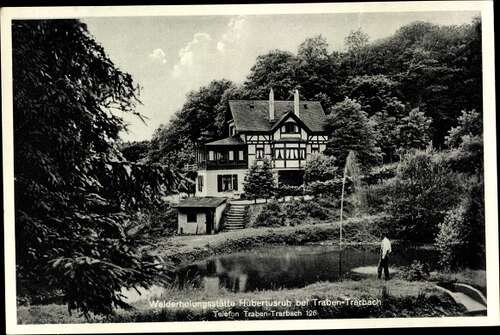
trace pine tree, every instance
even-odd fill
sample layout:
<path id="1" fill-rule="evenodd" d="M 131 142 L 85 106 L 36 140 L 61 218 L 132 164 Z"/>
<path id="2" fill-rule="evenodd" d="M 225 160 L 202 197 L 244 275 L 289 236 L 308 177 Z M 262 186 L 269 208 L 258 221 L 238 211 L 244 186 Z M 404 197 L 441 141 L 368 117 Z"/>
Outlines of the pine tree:
<path id="1" fill-rule="evenodd" d="M 244 184 L 244 191 L 246 196 L 255 200 L 258 198 L 270 198 L 274 194 L 275 184 L 274 178 L 271 167 L 271 163 L 268 159 L 264 159 L 261 167 L 255 162 L 250 168 L 248 173 L 245 177 Z"/>

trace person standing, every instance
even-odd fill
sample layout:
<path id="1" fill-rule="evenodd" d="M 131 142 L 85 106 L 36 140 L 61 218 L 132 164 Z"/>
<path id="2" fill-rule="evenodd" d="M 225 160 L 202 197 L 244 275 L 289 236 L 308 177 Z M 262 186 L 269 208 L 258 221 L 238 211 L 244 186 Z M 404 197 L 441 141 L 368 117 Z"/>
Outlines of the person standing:
<path id="1" fill-rule="evenodd" d="M 381 279 L 382 272 L 382 268 L 384 272 L 384 277 L 385 281 L 390 279 L 389 270 L 389 255 L 392 251 L 391 247 L 391 243 L 389 239 L 384 234 L 381 244 L 381 251 L 380 249 L 381 255 L 378 267 L 378 279 Z"/>

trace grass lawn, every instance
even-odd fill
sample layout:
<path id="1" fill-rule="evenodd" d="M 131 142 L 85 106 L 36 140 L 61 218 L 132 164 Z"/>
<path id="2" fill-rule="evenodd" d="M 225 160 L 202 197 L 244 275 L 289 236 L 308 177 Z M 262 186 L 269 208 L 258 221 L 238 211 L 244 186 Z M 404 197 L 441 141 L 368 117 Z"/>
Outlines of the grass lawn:
<path id="1" fill-rule="evenodd" d="M 214 315 L 214 311 L 233 313 L 223 319 L 281 319 L 271 313 L 291 311 L 301 314 L 288 318 L 324 318 L 391 317 L 442 316 L 462 315 L 463 308 L 457 305 L 440 291 L 435 289 L 432 282 L 414 282 L 398 279 L 383 281 L 372 278 L 357 281 L 348 280 L 337 282 L 318 282 L 303 288 L 241 293 L 234 293 L 223 290 L 212 292 L 196 288 L 190 288 L 182 290 L 165 288 L 163 293 L 133 302 L 134 309 L 129 311 L 118 310 L 114 316 L 108 318 L 94 317 L 89 320 L 75 314 L 69 315 L 65 306 L 59 305 L 31 306 L 23 306 L 18 309 L 18 321 L 23 324 L 44 323 L 118 322 L 176 321 L 201 320 L 222 320 Z M 218 308 L 197 306 L 182 308 L 174 308 L 155 306 L 153 301 L 192 302 L 212 302 L 223 300 L 233 302 L 235 306 Z M 245 306 L 240 303 L 244 301 L 259 301 L 290 302 L 290 306 Z M 245 310 L 249 312 L 263 312 L 265 316 L 254 318 L 244 314 Z M 297 301 L 306 301 L 306 305 L 297 305 Z M 372 305 L 360 305 L 369 301 Z M 312 313 L 309 317 L 305 313 Z"/>

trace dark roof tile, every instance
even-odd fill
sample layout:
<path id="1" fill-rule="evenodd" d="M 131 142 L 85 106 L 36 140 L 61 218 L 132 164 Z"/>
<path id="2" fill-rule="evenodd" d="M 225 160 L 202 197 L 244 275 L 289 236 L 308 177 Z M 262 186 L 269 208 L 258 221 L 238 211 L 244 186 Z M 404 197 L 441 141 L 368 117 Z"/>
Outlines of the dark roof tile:
<path id="1" fill-rule="evenodd" d="M 230 137 L 229 137 L 214 141 L 206 143 L 205 145 L 209 146 L 224 145 L 243 145 L 245 144 L 241 139 L 239 136 L 232 136 Z"/>
<path id="2" fill-rule="evenodd" d="M 275 119 L 272 121 L 269 120 L 269 100 L 230 100 L 229 103 L 230 110 L 234 120 L 236 130 L 240 132 L 265 131 L 270 131 L 275 123 L 276 123 L 287 113 L 294 110 L 294 101 L 275 101 Z M 314 132 L 321 132 L 325 130 L 326 116 L 320 103 L 316 101 L 300 101 L 299 106 L 300 118 L 309 129 Z"/>
<path id="3" fill-rule="evenodd" d="M 227 198 L 221 197 L 189 197 L 181 201 L 176 205 L 172 207 L 183 208 L 215 208 L 227 201 Z"/>

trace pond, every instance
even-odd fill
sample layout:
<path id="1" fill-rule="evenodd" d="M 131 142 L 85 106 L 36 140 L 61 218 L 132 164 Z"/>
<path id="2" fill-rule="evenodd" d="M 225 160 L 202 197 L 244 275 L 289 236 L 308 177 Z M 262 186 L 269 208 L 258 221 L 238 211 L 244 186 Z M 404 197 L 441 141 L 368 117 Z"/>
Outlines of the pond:
<path id="1" fill-rule="evenodd" d="M 375 246 L 348 247 L 341 250 L 337 245 L 306 245 L 304 246 L 281 246 L 261 247 L 251 250 L 226 255 L 214 256 L 180 269 L 177 273 L 177 283 L 180 289 L 187 286 L 211 288 L 216 289 L 221 287 L 234 292 L 243 292 L 284 288 L 299 288 L 320 281 L 337 281 L 342 278 L 361 278 L 365 275 L 356 270 L 366 267 L 373 273 L 379 259 L 379 247 Z M 393 245 L 393 251 L 390 258 L 390 267 L 406 266 L 417 260 L 427 263 L 432 268 L 437 260 L 437 254 L 433 249 L 415 246 L 401 246 Z"/>

